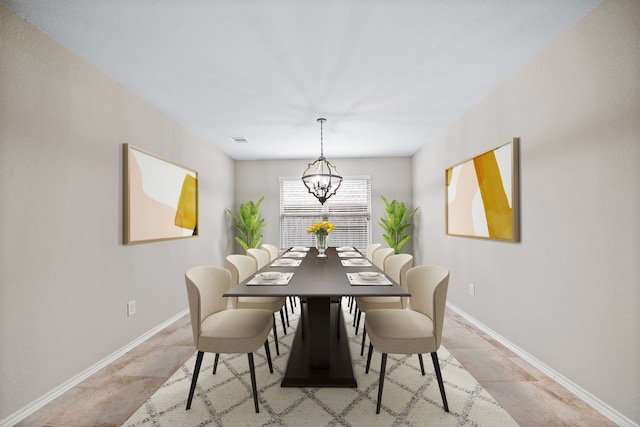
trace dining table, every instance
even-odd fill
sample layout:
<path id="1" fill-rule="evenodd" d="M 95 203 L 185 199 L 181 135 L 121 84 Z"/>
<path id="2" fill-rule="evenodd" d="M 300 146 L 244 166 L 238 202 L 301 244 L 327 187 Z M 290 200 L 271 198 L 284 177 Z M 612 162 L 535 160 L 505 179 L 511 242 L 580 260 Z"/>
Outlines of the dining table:
<path id="1" fill-rule="evenodd" d="M 227 291 L 224 295 L 228 297 L 244 297 L 295 296 L 300 298 L 300 320 L 293 339 L 286 370 L 281 383 L 281 387 L 357 387 L 343 313 L 341 306 L 344 296 L 410 296 L 409 292 L 396 283 L 368 260 L 357 249 L 349 247 L 328 247 L 324 257 L 320 257 L 316 248 L 296 247 L 287 250 L 275 260 Z"/>

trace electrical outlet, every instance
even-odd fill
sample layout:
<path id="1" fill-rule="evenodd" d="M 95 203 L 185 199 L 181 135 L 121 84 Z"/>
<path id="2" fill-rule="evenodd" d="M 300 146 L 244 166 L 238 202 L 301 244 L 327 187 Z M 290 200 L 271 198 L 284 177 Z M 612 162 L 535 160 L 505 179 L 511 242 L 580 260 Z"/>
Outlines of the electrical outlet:
<path id="1" fill-rule="evenodd" d="M 128 317 L 132 316 L 136 314 L 136 302 L 137 301 L 133 300 L 127 303 L 127 313 Z"/>
<path id="2" fill-rule="evenodd" d="M 471 296 L 475 296 L 475 284 L 471 283 L 469 285 L 469 293 Z"/>

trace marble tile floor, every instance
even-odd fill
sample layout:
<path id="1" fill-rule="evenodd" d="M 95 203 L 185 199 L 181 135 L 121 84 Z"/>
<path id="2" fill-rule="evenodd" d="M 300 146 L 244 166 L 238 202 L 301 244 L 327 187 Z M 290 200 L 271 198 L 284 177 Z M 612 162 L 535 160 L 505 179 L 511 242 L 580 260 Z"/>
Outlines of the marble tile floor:
<path id="1" fill-rule="evenodd" d="M 45 426 L 49 427 L 92 426 L 121 426 L 194 352 L 189 316 L 185 316 L 173 324 L 19 423 L 18 427 Z M 593 426 L 604 427 L 617 425 L 570 392 L 452 311 L 447 309 L 443 335 L 443 344 L 521 426 Z"/>

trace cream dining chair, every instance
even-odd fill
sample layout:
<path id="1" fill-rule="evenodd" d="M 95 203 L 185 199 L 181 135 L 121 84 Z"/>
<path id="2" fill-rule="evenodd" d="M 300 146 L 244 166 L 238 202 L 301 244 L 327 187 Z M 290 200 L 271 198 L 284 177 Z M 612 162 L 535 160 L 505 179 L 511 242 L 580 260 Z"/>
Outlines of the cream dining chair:
<path id="1" fill-rule="evenodd" d="M 370 243 L 365 249 L 365 255 L 366 259 L 373 263 L 373 255 L 376 250 L 382 247 L 382 243 Z M 349 314 L 352 310 L 355 306 L 355 299 L 351 295 L 348 300 Z M 353 325 L 355 328 L 356 324 L 356 320 L 358 311 L 357 306 L 354 313 Z"/>
<path id="2" fill-rule="evenodd" d="M 384 271 L 384 265 L 385 261 L 389 256 L 393 255 L 395 251 L 393 248 L 385 247 L 384 248 L 380 247 L 373 252 L 373 257 L 371 261 L 374 265 L 382 271 Z M 357 335 L 359 328 L 359 323 L 361 312 L 360 308 L 357 303 L 357 298 L 356 300 L 355 309 L 354 315 L 353 324 L 355 328 L 355 334 Z"/>
<path id="3" fill-rule="evenodd" d="M 257 270 L 261 270 L 263 268 L 271 262 L 271 255 L 269 251 L 265 249 L 255 248 L 250 248 L 246 250 L 247 254 L 255 259 L 257 264 Z"/>
<path id="4" fill-rule="evenodd" d="M 240 310 L 228 309 L 227 299 L 222 295 L 231 287 L 231 272 L 221 267 L 213 266 L 201 266 L 189 269 L 185 274 L 185 278 L 189 304 L 194 344 L 197 350 L 197 355 L 187 402 L 186 410 L 190 409 L 203 359 L 204 353 L 247 353 L 250 373 L 255 412 L 259 412 L 257 391 L 253 353 L 263 345 L 265 350 L 270 372 L 274 372 L 267 338 L 273 323 L 272 313 L 267 310 L 257 309 L 250 309 Z"/>
<path id="5" fill-rule="evenodd" d="M 443 267 L 426 265 L 411 268 L 406 274 L 408 291 L 412 294 L 409 298 L 409 309 L 377 309 L 368 311 L 365 320 L 365 326 L 370 338 L 370 342 L 366 368 L 368 374 L 372 353 L 374 348 L 382 353 L 376 413 L 380 412 L 387 358 L 387 354 L 418 354 L 422 373 L 425 376 L 424 365 L 421 357 L 423 353 L 431 353 L 435 372 L 443 404 L 444 410 L 449 412 L 437 351 L 441 344 L 442 333 L 449 276 L 449 271 Z"/>
<path id="6" fill-rule="evenodd" d="M 265 243 L 261 245 L 261 249 L 263 249 L 269 252 L 270 254 L 270 261 L 272 262 L 276 260 L 278 258 L 279 254 L 279 250 L 277 246 L 270 244 Z M 290 309 L 292 314 L 294 313 L 295 298 L 293 296 L 289 296 Z M 289 326 L 289 323 L 287 318 L 287 326 Z"/>
<path id="7" fill-rule="evenodd" d="M 285 317 L 283 312 L 283 308 L 286 301 L 286 297 L 238 297 L 232 299 L 232 304 L 234 308 L 239 309 L 265 309 L 272 312 L 274 322 L 273 325 L 274 343 L 276 348 L 276 354 L 279 355 L 279 347 L 276 324 L 275 323 L 275 313 L 280 312 L 281 321 L 284 333 L 286 336 L 286 330 Z M 231 272 L 232 278 L 232 284 L 237 284 L 249 277 L 257 271 L 257 267 L 255 259 L 247 255 L 234 254 L 226 256 L 226 267 Z M 214 372 L 216 365 L 214 362 Z"/>
<path id="8" fill-rule="evenodd" d="M 384 271 L 384 264 L 387 258 L 395 253 L 395 251 L 393 248 L 386 247 L 380 248 L 374 251 L 373 256 L 373 261 L 372 259 L 373 264 L 381 270 Z"/>
<path id="9" fill-rule="evenodd" d="M 373 261 L 373 253 L 383 245 L 380 243 L 372 243 L 367 246 L 365 250 L 365 254 L 366 258 L 370 261 Z"/>
<path id="10" fill-rule="evenodd" d="M 360 324 L 360 317 L 363 312 L 366 314 L 369 310 L 384 308 L 388 308 L 401 309 L 406 308 L 407 302 L 407 297 L 391 296 L 387 297 L 356 297 L 356 301 L 358 309 L 357 316 L 358 314 L 357 324 Z M 384 272 L 403 288 L 407 290 L 406 277 L 407 272 L 413 265 L 413 256 L 409 254 L 395 254 L 388 257 L 385 262 Z M 363 332 L 361 348 L 361 356 L 364 352 L 366 334 L 366 327 L 363 327 Z"/>
<path id="11" fill-rule="evenodd" d="M 273 261 L 278 258 L 279 252 L 278 248 L 275 245 L 267 244 L 266 243 L 261 245 L 261 249 L 267 250 L 269 252 L 270 256 L 270 260 Z"/>

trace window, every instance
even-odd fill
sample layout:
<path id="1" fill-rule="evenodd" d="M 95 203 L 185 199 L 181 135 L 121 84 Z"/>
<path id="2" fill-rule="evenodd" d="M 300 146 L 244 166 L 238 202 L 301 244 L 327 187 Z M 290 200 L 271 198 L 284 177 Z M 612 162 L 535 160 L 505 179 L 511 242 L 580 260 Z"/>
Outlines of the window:
<path id="1" fill-rule="evenodd" d="M 315 222 L 325 220 L 335 224 L 335 230 L 329 235 L 329 246 L 352 246 L 364 250 L 371 240 L 371 177 L 360 177 L 344 178 L 339 190 L 322 205 L 318 201 L 314 196 L 309 193 L 300 178 L 280 178 L 280 245 L 282 249 L 294 246 L 315 246 L 315 236 L 306 232 L 307 228 Z"/>

